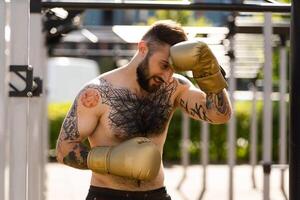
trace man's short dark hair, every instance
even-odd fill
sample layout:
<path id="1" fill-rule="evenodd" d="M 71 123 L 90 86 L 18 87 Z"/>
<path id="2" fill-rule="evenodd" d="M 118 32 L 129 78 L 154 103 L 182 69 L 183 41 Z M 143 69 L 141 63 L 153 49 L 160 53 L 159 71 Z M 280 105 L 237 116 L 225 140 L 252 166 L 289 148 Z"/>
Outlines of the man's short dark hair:
<path id="1" fill-rule="evenodd" d="M 162 45 L 167 44 L 171 46 L 177 43 L 187 40 L 187 38 L 186 34 L 180 25 L 180 24 L 170 20 L 161 20 L 163 21 L 158 21 L 151 26 L 151 27 L 145 34 L 142 38 L 142 40 L 144 40 L 147 42 L 149 49 L 150 52 L 153 52 L 158 46 L 156 45 Z"/>

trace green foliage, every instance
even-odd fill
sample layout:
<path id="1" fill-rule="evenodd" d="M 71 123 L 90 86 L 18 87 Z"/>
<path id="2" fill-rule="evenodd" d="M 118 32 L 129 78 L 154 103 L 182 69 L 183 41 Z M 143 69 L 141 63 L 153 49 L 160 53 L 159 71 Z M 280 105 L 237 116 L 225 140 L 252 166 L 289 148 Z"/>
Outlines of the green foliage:
<path id="1" fill-rule="evenodd" d="M 252 105 L 250 101 L 241 101 L 236 103 L 235 107 L 236 123 L 236 157 L 238 163 L 244 163 L 249 162 L 250 142 L 251 110 Z M 209 138 L 210 136 L 209 145 L 209 154 L 210 163 L 226 163 L 227 157 L 227 124 L 221 125 L 210 125 L 209 132 L 210 130 Z M 168 134 L 165 145 L 164 156 L 165 161 L 170 162 L 179 162 L 181 155 L 180 149 L 181 139 L 181 111 L 176 111 L 170 125 Z M 201 123 L 191 119 L 190 124 L 190 135 L 191 141 L 189 150 L 191 162 L 194 163 L 199 163 L 201 150 Z M 279 139 L 278 135 L 279 129 L 279 106 L 278 102 L 273 102 L 273 160 L 278 161 L 278 145 Z M 263 150 L 262 138 L 263 120 L 262 122 L 263 105 L 262 101 L 258 101 L 256 106 L 257 118 L 257 131 L 258 137 L 257 146 L 257 156 L 259 160 L 262 158 L 262 148 Z"/>
<path id="2" fill-rule="evenodd" d="M 238 163 L 244 163 L 249 161 L 250 141 L 251 109 L 251 101 L 240 101 L 235 104 L 235 110 L 237 126 L 236 127 L 236 155 Z M 180 110 L 176 110 L 170 124 L 164 150 L 164 160 L 167 162 L 180 162 L 181 154 L 180 148 L 181 144 L 181 133 L 182 113 Z M 227 155 L 227 124 L 221 125 L 209 125 L 210 134 L 209 135 L 210 140 L 209 143 L 209 154 L 210 163 L 226 163 Z M 62 122 L 72 103 L 63 103 L 61 104 L 51 104 L 48 109 L 49 127 L 49 148 L 54 150 Z M 190 138 L 191 140 L 189 148 L 190 158 L 193 163 L 199 163 L 201 148 L 201 122 L 190 119 Z M 278 102 L 273 102 L 273 158 L 274 162 L 278 160 L 279 124 L 279 106 Z M 256 105 L 258 128 L 258 143 L 257 154 L 259 160 L 262 156 L 262 131 L 263 123 L 262 118 L 263 108 L 263 104 L 260 100 Z"/>
<path id="3" fill-rule="evenodd" d="M 48 111 L 49 129 L 49 148 L 51 149 L 55 149 L 56 145 L 56 141 L 58 137 L 63 120 L 71 106 L 71 102 L 66 102 L 64 103 L 54 103 L 49 105 L 48 107 Z"/>

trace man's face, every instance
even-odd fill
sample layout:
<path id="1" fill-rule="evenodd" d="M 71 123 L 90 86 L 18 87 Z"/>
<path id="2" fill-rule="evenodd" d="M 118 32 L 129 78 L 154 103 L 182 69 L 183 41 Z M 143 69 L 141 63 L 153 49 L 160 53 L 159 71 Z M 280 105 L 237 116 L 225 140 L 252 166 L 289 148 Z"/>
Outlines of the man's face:
<path id="1" fill-rule="evenodd" d="M 169 56 L 169 47 L 170 46 L 166 45 L 162 47 L 161 47 L 156 51 L 152 53 L 153 54 L 149 56 L 149 52 L 144 59 L 139 65 L 137 69 L 137 80 L 139 84 L 145 91 L 150 92 L 154 92 L 158 90 L 162 84 L 166 84 L 170 83 L 173 79 L 172 80 L 173 71 L 169 64 L 168 60 Z"/>

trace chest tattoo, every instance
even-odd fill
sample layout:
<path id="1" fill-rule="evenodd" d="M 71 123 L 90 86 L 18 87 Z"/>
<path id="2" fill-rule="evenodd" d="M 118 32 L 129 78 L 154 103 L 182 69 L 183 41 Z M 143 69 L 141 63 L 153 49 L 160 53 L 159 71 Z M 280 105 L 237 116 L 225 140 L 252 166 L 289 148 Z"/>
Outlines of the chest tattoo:
<path id="1" fill-rule="evenodd" d="M 146 136 L 153 135 L 157 135 L 163 132 L 170 117 L 172 111 L 172 107 L 170 99 L 178 84 L 175 81 L 167 85 L 163 85 L 155 92 L 147 96 L 143 97 L 139 96 L 127 89 L 123 88 L 117 88 L 113 87 L 110 83 L 103 79 L 99 79 L 101 83 L 99 89 L 101 94 L 102 102 L 110 107 L 109 119 L 111 128 L 120 136 L 125 137 Z"/>

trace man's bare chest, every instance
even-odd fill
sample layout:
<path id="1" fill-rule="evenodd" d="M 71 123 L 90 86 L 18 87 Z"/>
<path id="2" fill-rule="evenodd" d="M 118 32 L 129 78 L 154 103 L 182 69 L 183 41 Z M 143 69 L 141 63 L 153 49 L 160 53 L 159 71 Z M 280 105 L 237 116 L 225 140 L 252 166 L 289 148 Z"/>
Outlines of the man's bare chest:
<path id="1" fill-rule="evenodd" d="M 157 91 L 149 95 L 141 97 L 124 88 L 116 88 L 103 79 L 99 88 L 103 105 L 107 106 L 106 113 L 106 120 L 110 129 L 117 135 L 122 137 L 151 136 L 163 133 L 170 118 L 173 110 L 173 104 L 171 100 L 172 93 L 174 92 L 176 86 L 175 84 L 162 87 Z"/>

